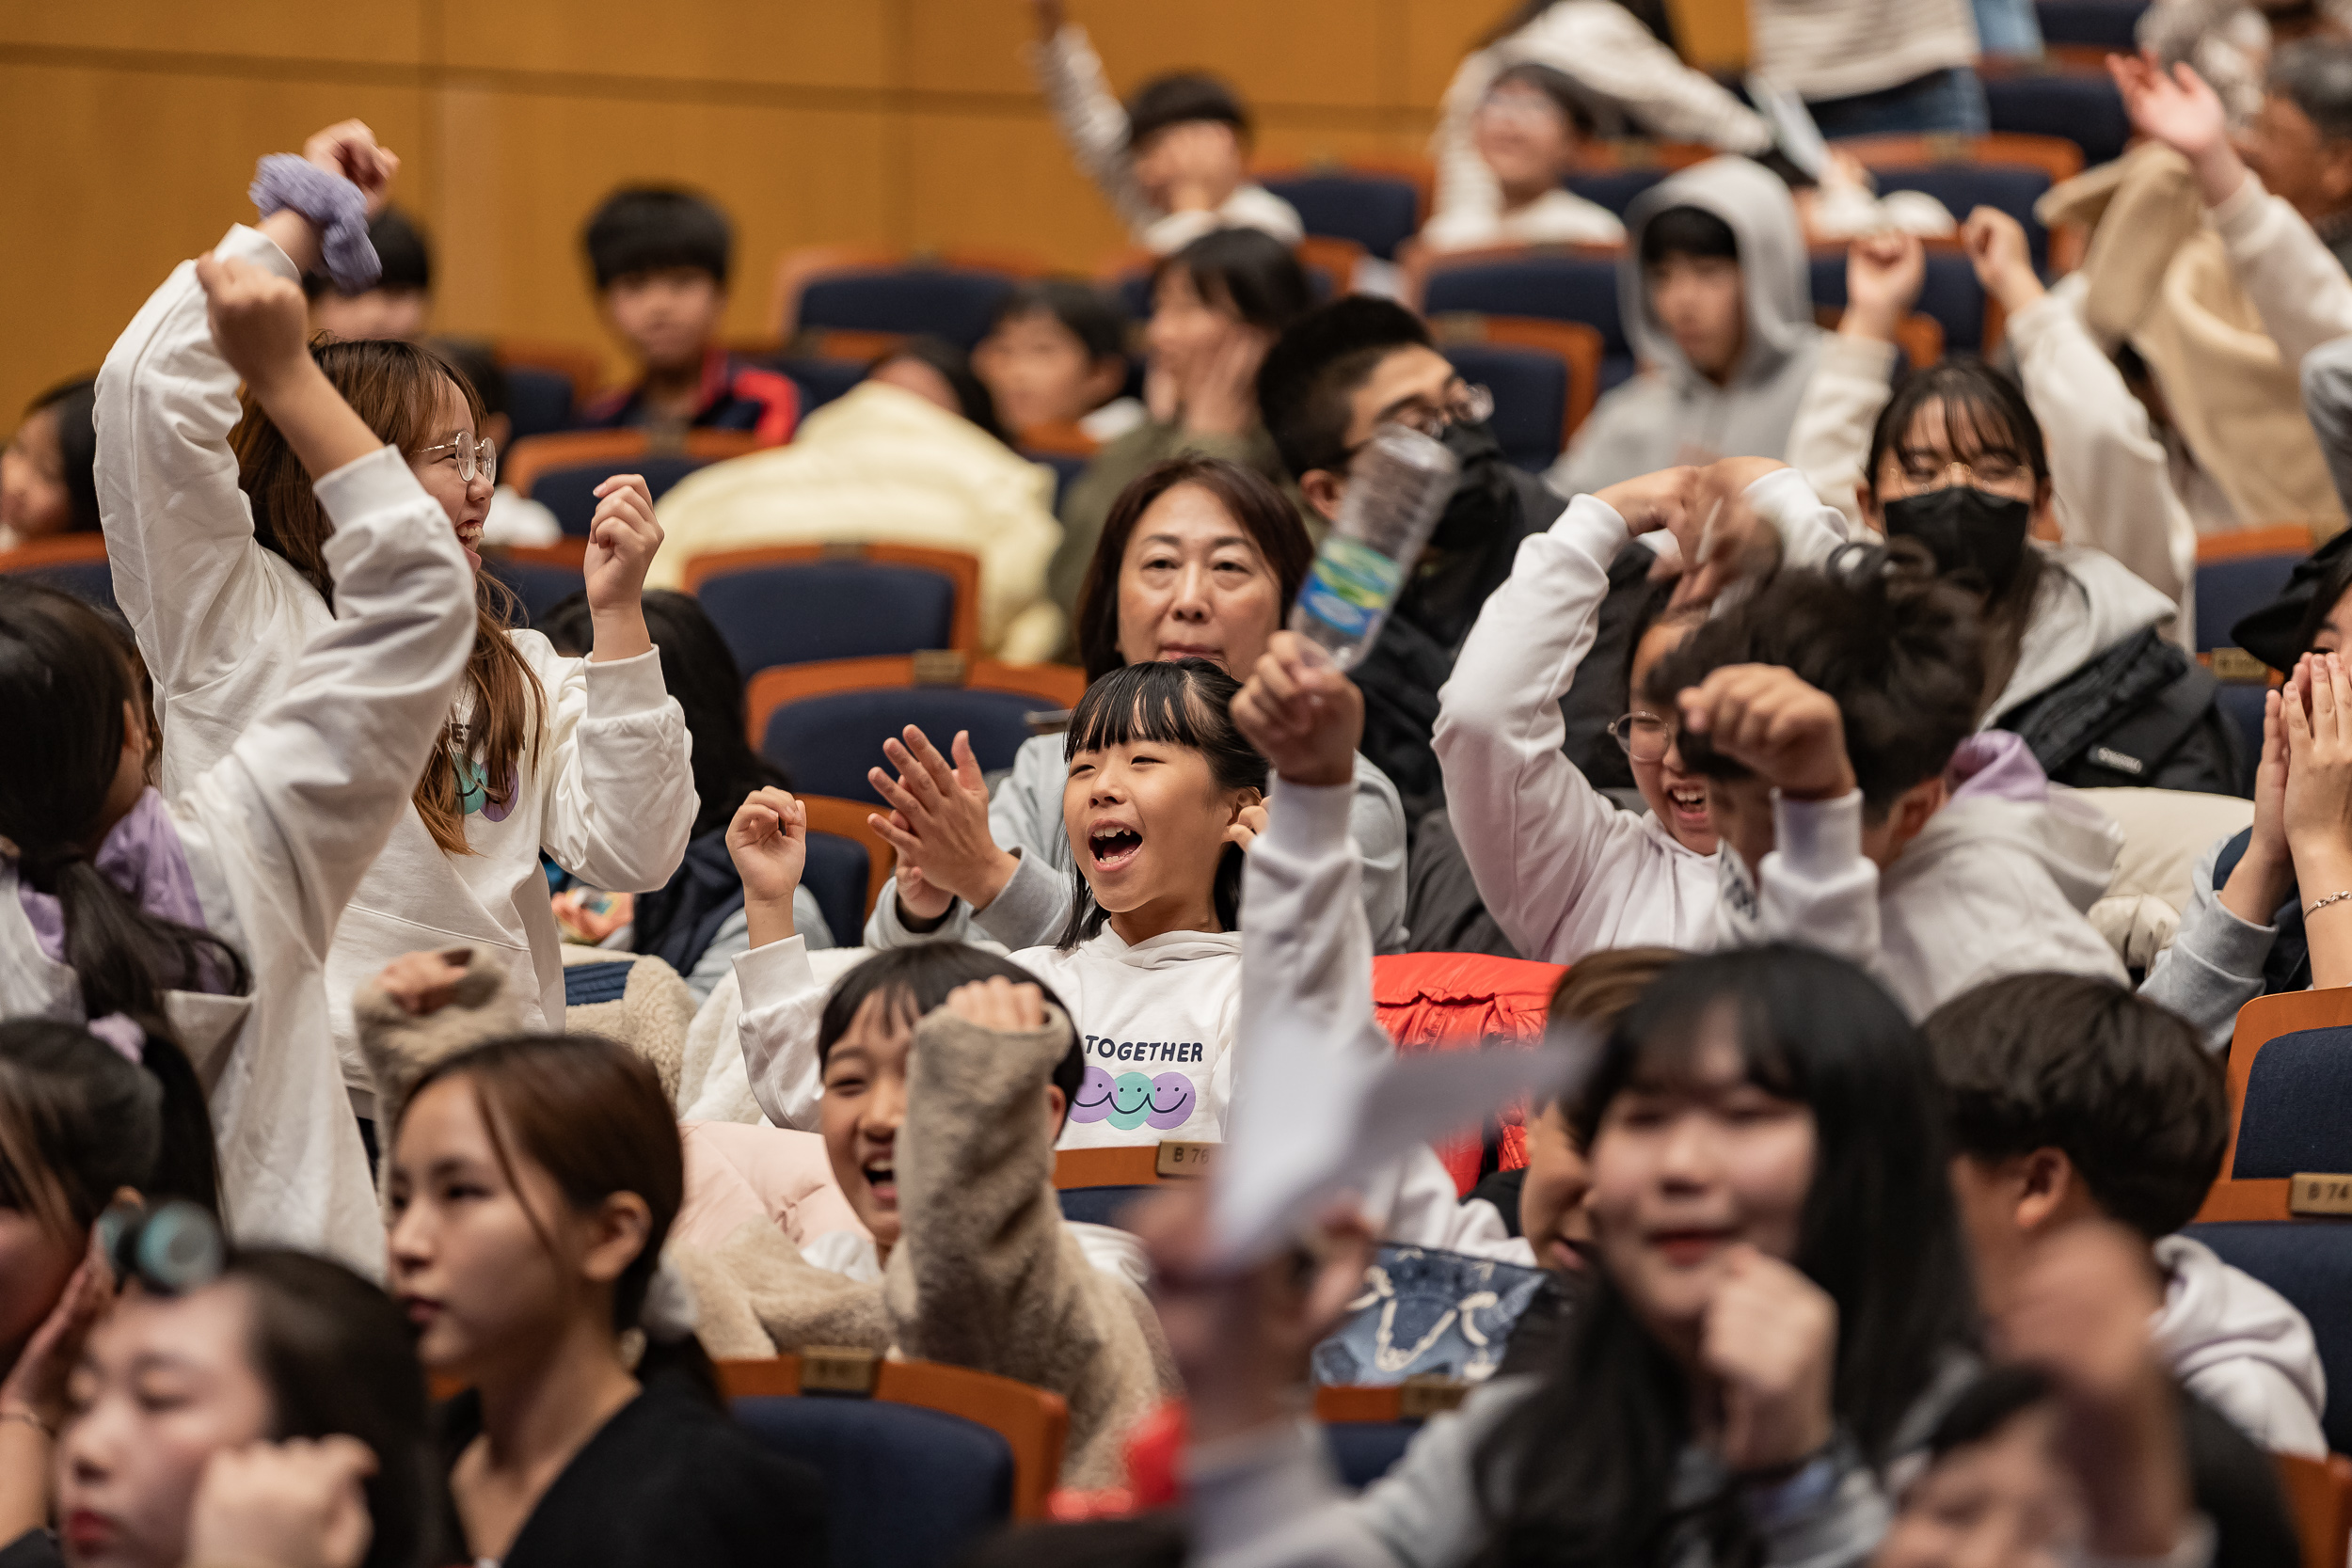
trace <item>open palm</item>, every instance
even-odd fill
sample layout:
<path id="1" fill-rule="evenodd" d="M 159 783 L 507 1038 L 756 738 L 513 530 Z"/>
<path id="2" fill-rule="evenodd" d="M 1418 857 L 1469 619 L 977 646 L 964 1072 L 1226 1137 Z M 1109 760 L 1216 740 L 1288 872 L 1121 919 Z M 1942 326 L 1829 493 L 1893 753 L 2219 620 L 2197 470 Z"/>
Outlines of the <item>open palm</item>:
<path id="1" fill-rule="evenodd" d="M 2195 161 L 2222 143 L 2227 132 L 2227 117 L 2220 100 L 2209 85 L 2186 63 L 2175 64 L 2168 73 L 2151 55 L 2133 56 L 2110 55 L 2107 64 L 2136 129 Z"/>

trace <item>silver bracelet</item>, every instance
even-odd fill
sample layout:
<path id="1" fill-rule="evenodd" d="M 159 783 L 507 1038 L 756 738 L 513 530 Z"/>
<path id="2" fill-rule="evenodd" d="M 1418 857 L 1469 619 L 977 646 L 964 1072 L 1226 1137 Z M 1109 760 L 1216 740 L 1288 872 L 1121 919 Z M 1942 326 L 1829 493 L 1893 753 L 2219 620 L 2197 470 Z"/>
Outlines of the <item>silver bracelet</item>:
<path id="1" fill-rule="evenodd" d="M 2305 907 L 2303 913 L 2306 918 L 2322 909 L 2344 900 L 2352 899 L 2352 888 L 2331 894 L 2316 900 Z"/>

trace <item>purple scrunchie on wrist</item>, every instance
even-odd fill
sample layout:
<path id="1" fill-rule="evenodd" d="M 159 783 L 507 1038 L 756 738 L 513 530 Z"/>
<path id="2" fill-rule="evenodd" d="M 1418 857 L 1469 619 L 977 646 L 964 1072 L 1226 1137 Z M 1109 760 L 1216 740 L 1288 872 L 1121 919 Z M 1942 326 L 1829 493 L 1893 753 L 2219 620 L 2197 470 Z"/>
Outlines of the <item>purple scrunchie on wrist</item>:
<path id="1" fill-rule="evenodd" d="M 382 276 L 382 266 L 368 232 L 366 198 L 352 181 L 325 171 L 299 155 L 280 153 L 262 157 L 249 194 L 263 219 L 280 210 L 294 210 L 321 230 L 323 264 L 339 292 L 359 293 L 373 288 Z"/>

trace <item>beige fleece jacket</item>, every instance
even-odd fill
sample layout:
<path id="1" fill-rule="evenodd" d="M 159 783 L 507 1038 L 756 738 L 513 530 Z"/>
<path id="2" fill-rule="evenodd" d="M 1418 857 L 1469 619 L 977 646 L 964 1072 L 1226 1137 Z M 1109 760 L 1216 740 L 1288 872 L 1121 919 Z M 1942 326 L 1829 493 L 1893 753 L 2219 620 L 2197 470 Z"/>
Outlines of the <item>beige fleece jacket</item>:
<path id="1" fill-rule="evenodd" d="M 763 1355 L 811 1345 L 850 1345 L 989 1371 L 1059 1393 L 1070 1406 L 1070 1434 L 1060 1479 L 1065 1485 L 1096 1489 L 1123 1480 L 1122 1443 L 1132 1424 L 1181 1386 L 1150 1300 L 1127 1279 L 1094 1265 L 1063 1222 L 1052 1180 L 1053 1147 L 1041 1116 L 1044 1090 L 1071 1038 L 1069 1022 L 1057 1010 L 1037 1032 L 1001 1034 L 978 1028 L 939 1009 L 918 1025 L 911 1053 L 907 1113 L 896 1151 L 901 1232 L 879 1284 L 856 1282 L 809 1264 L 774 1227 L 749 1222 L 713 1254 L 673 1246 L 671 1256 L 695 1288 L 705 1345 L 714 1355 Z"/>

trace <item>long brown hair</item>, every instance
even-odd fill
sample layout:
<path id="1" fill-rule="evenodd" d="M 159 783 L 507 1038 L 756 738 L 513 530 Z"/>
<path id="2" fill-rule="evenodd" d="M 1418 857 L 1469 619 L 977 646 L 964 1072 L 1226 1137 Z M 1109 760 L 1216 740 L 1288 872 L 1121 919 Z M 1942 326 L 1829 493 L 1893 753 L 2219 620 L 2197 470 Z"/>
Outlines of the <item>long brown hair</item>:
<path id="1" fill-rule="evenodd" d="M 1076 636 L 1087 676 L 1092 681 L 1125 663 L 1120 649 L 1119 578 L 1127 544 L 1143 513 L 1166 492 L 1184 483 L 1205 489 L 1248 534 L 1279 584 L 1278 622 L 1297 595 L 1313 560 L 1314 546 L 1295 508 L 1280 490 L 1256 471 L 1222 458 L 1188 454 L 1164 461 L 1142 474 L 1116 498 L 1081 585 L 1076 610 Z M 1250 671 L 1231 672 L 1236 680 L 1246 679 Z"/>
<path id="2" fill-rule="evenodd" d="M 479 620 L 467 674 L 475 725 L 462 725 L 453 714 L 413 792 L 414 805 L 436 843 L 448 854 L 469 854 L 457 759 L 467 757 L 481 768 L 491 802 L 511 807 L 544 720 L 545 694 L 507 632 L 515 600 L 510 591 L 487 573 L 476 573 Z M 407 457 L 445 434 L 433 427 L 443 382 L 453 385 L 463 394 L 477 432 L 487 419 L 481 396 L 458 370 L 427 349 L 391 339 L 314 341 L 311 354 L 327 378 L 370 429 Z M 251 502 L 258 543 L 282 556 L 331 603 L 334 584 L 323 553 L 333 526 L 314 494 L 313 481 L 282 436 L 252 400 L 249 389 L 244 395 L 245 417 L 230 437 L 240 467 L 240 484 Z"/>
<path id="3" fill-rule="evenodd" d="M 627 1049 L 600 1037 L 541 1035 L 496 1038 L 451 1055 L 428 1069 L 409 1092 L 402 1117 L 437 1081 L 465 1079 L 501 1171 L 542 1243 L 553 1251 L 552 1238 L 522 1195 L 516 1168 L 518 1157 L 543 1169 L 568 1205 L 590 1210 L 616 1192 L 634 1193 L 647 1204 L 648 1226 L 644 1247 L 614 1283 L 613 1327 L 617 1334 L 637 1326 L 664 1243 L 683 1203 L 683 1153 L 675 1115 L 651 1065 Z M 715 1379 L 698 1344 L 691 1335 L 677 1347 L 660 1347 L 707 1390 L 715 1389 Z"/>

